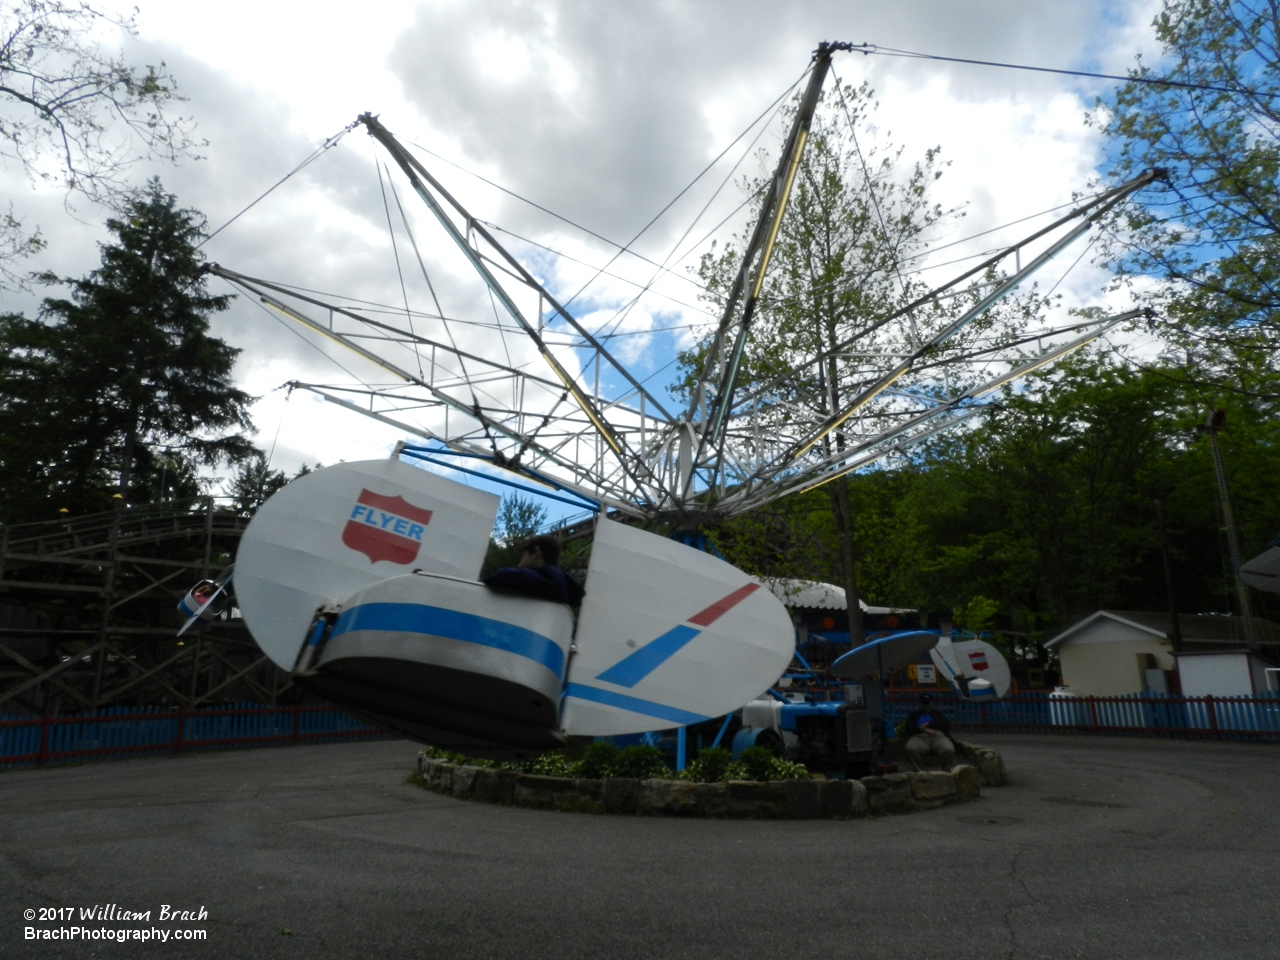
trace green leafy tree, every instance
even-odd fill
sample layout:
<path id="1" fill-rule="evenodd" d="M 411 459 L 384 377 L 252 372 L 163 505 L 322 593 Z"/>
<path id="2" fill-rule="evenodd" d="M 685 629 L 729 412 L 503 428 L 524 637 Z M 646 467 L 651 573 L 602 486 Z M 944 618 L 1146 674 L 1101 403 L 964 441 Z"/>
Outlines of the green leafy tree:
<path id="1" fill-rule="evenodd" d="M 239 464 L 231 478 L 228 491 L 233 501 L 236 511 L 243 514 L 252 514 L 269 497 L 287 483 L 289 478 L 283 471 L 270 469 L 266 455 L 259 449 Z"/>
<path id="2" fill-rule="evenodd" d="M 773 578 L 795 578 L 834 583 L 844 582 L 840 541 L 829 493 L 821 489 L 786 497 L 723 523 L 710 533 L 713 541 L 727 561 L 756 575 Z M 926 560 L 927 545 L 909 495 L 917 479 L 912 469 L 870 471 L 848 477 L 847 484 L 851 512 L 860 547 L 856 555 L 856 577 L 861 598 L 870 605 L 911 606 L 917 603 L 920 567 Z"/>
<path id="3" fill-rule="evenodd" d="M 516 494 L 504 496 L 500 503 L 496 524 L 495 538 L 503 547 L 516 547 L 536 535 L 541 526 L 545 523 L 547 515 L 546 507 L 531 498 L 526 498 Z"/>
<path id="4" fill-rule="evenodd" d="M 228 306 L 229 298 L 208 294 L 197 245 L 203 235 L 203 220 L 195 211 L 180 209 L 155 179 L 125 202 L 122 215 L 107 221 L 113 240 L 102 247 L 100 267 L 84 279 L 63 281 L 70 287 L 70 297 L 47 299 L 37 320 L 11 315 L 0 319 L 0 481 L 5 521 L 47 518 L 63 507 L 75 514 L 105 509 L 118 492 L 127 503 L 150 501 L 162 485 L 170 496 L 198 493 L 198 467 L 245 460 L 256 452 L 243 432 L 251 426 L 247 408 L 252 397 L 232 386 L 231 373 L 238 351 L 209 333 L 209 318 Z"/>
<path id="5" fill-rule="evenodd" d="M 894 325 L 870 330 L 860 337 L 858 358 L 838 358 L 833 348 L 922 293 L 924 286 L 899 270 L 900 263 L 924 250 L 933 227 L 954 214 L 931 201 L 928 187 L 942 174 L 937 150 L 930 150 L 916 163 L 904 163 L 902 149 L 884 145 L 869 122 L 875 108 L 872 91 L 866 85 L 829 91 L 813 123 L 765 283 L 762 304 L 749 339 L 738 389 L 776 382 L 802 360 L 826 352 L 832 356 L 802 377 L 791 377 L 760 407 L 761 429 L 786 433 L 795 408 L 804 409 L 806 419 L 822 420 L 839 410 L 867 381 L 868 369 L 884 356 L 903 353 L 903 331 Z M 846 590 L 851 635 L 858 644 L 862 637 L 858 574 L 858 533 L 846 478 L 828 483 L 823 494 L 835 522 L 839 582 Z M 699 272 L 713 302 L 722 304 L 739 268 L 740 250 L 732 245 L 704 256 Z M 909 318 L 917 333 L 942 320 L 939 309 L 925 307 Z M 848 439 L 841 430 L 822 440 L 827 456 L 845 448 Z M 681 356 L 686 371 L 701 368 L 707 346 Z M 760 180 L 744 185 L 752 194 L 760 191 Z"/>
<path id="6" fill-rule="evenodd" d="M 1151 166 L 1168 170 L 1168 185 L 1147 192 L 1144 203 L 1127 205 L 1117 213 L 1106 252 L 1122 284 L 1133 283 L 1134 294 L 1157 306 L 1164 319 L 1155 324 L 1168 346 L 1166 362 L 1190 381 L 1258 398 L 1273 409 L 1280 394 L 1277 365 L 1280 343 L 1280 7 L 1266 0 L 1166 0 L 1153 24 L 1164 51 L 1155 63 L 1138 62 L 1134 75 L 1172 79 L 1192 86 L 1174 87 L 1129 82 L 1096 112 L 1094 120 L 1114 144 L 1111 176 L 1121 181 Z M 1161 282 L 1151 290 L 1152 275 Z"/>
<path id="7" fill-rule="evenodd" d="M 996 601 L 1017 631 L 1035 636 L 1060 628 L 1081 615 L 1106 607 L 1158 611 L 1167 609 L 1157 498 L 1163 503 L 1175 590 L 1182 613 L 1231 610 L 1231 581 L 1225 559 L 1217 495 L 1206 441 L 1200 431 L 1206 393 L 1162 371 L 1135 370 L 1111 359 L 1085 357 L 1068 364 L 1052 376 L 1032 379 L 1021 394 L 1010 394 L 976 431 L 938 443 L 903 479 L 904 512 L 914 517 L 921 545 L 917 603 L 935 611 L 959 610 L 978 595 Z M 1280 466 L 1280 426 L 1245 397 L 1234 398 L 1221 436 L 1228 475 L 1247 550 L 1261 549 L 1280 528 L 1280 495 L 1265 477 Z"/>
<path id="8" fill-rule="evenodd" d="M 482 574 L 487 575 L 500 567 L 513 566 L 519 561 L 521 554 L 521 545 L 536 535 L 547 519 L 547 508 L 535 500 L 513 493 L 503 497 L 500 503 L 492 539 L 487 550 Z"/>
<path id="9" fill-rule="evenodd" d="M 992 626 L 999 608 L 999 602 L 978 594 L 954 612 L 955 625 L 978 635 Z"/>
<path id="10" fill-rule="evenodd" d="M 321 469 L 322 464 L 317 463 L 314 468 L 304 463 L 291 478 L 283 471 L 270 469 L 267 457 L 262 450 L 256 450 L 237 465 L 228 485 L 228 492 L 232 499 L 235 511 L 250 516 L 273 494 L 292 481 L 308 474 L 315 469 Z"/>
<path id="11" fill-rule="evenodd" d="M 203 145 L 195 140 L 192 121 L 175 113 L 174 107 L 182 101 L 164 63 L 138 68 L 114 53 L 104 41 L 113 34 L 136 35 L 136 13 L 124 16 L 97 9 L 89 3 L 57 0 L 9 0 L 0 4 L 0 158 L 18 164 L 33 180 L 116 206 L 130 191 L 129 174 L 137 160 L 152 159 L 175 161 L 192 156 Z M 13 264 L 44 245 L 37 231 L 25 226 L 10 210 L 0 215 L 0 283 L 21 283 Z"/>
<path id="12" fill-rule="evenodd" d="M 711 533 L 711 538 L 726 560 L 755 575 L 773 578 L 794 578 L 827 581 L 841 580 L 840 556 L 836 530 L 833 524 L 829 498 L 825 491 L 810 491 L 779 500 L 743 515 L 721 523 Z"/>
<path id="13" fill-rule="evenodd" d="M 1214 387 L 1197 387 L 1169 369 L 1139 370 L 1105 354 L 1078 358 L 1009 392 L 974 429 L 940 439 L 897 467 L 853 476 L 848 487 L 860 536 L 857 574 L 865 595 L 882 604 L 954 613 L 968 630 L 992 626 L 1015 658 L 1044 664 L 1043 641 L 1077 618 L 1100 608 L 1165 611 L 1169 595 L 1162 558 L 1162 542 L 1167 543 L 1174 593 L 1180 613 L 1232 612 L 1235 603 L 1208 443 L 1200 428 Z M 820 490 L 785 499 L 720 526 L 713 538 L 728 560 L 761 575 L 839 581 L 836 524 Z M 1280 422 L 1251 398 L 1230 394 L 1224 403 L 1228 416 L 1220 436 L 1233 502 L 1247 556 L 1264 549 L 1280 529 L 1280 490 L 1272 480 L 1280 470 Z M 1256 593 L 1255 608 L 1265 617 L 1280 620 L 1280 606 L 1271 595 Z"/>

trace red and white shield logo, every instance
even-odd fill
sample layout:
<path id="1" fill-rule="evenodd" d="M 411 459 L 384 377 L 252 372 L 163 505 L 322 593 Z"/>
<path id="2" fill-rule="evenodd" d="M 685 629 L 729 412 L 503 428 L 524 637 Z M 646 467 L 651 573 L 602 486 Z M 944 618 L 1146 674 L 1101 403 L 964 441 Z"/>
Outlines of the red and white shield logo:
<path id="1" fill-rule="evenodd" d="M 976 671 L 984 671 L 988 669 L 989 665 L 984 651 L 976 650 L 968 653 L 971 668 Z"/>
<path id="2" fill-rule="evenodd" d="M 406 566 L 417 558 L 425 530 L 431 519 L 432 511 L 412 506 L 401 496 L 388 497 L 362 488 L 342 535 L 344 545 L 368 556 L 371 562 L 387 561 Z"/>

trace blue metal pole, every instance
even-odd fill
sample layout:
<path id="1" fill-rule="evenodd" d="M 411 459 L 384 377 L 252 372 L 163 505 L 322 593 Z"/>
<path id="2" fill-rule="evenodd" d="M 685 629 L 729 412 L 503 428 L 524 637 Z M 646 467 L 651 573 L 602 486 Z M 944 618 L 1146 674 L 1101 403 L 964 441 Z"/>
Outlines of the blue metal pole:
<path id="1" fill-rule="evenodd" d="M 579 496 L 579 500 L 574 500 L 531 487 L 497 476 L 439 460 L 411 448 L 406 448 L 401 451 L 401 455 L 428 462 L 443 467 L 514 488 L 535 495 L 544 497 L 585 509 L 596 511 L 602 509 L 599 503 L 581 496 L 572 491 L 565 491 L 572 496 Z"/>
<path id="2" fill-rule="evenodd" d="M 719 746 L 727 730 L 733 715 L 733 713 L 726 715 L 723 723 L 712 744 L 712 748 Z"/>
<path id="3" fill-rule="evenodd" d="M 676 767 L 677 772 L 683 771 L 686 767 L 687 739 L 687 727 L 681 726 L 677 731 L 677 744 Z"/>

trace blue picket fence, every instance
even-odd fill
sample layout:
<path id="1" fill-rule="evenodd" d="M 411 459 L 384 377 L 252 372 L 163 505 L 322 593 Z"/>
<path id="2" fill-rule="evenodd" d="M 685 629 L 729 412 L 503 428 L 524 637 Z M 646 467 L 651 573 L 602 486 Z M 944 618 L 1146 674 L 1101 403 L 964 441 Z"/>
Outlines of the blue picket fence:
<path id="1" fill-rule="evenodd" d="M 963 731 L 1054 732 L 1167 736 L 1182 738 L 1280 742 L 1280 695 L 1274 692 L 1251 697 L 1183 697 L 1149 693 L 1110 697 L 1074 697 L 1043 693 L 1019 693 L 994 701 L 964 700 L 953 694 L 934 694 L 934 703 L 945 712 L 953 727 Z M 917 695 L 886 693 L 886 718 L 895 724 L 904 720 L 917 704 Z"/>
<path id="2" fill-rule="evenodd" d="M 52 763 L 250 747 L 387 738 L 393 736 L 328 705 L 269 707 L 246 703 L 199 710 L 176 710 L 149 708 L 110 708 L 93 713 L 51 717 L 0 717 L 0 769 Z M 1147 693 L 1113 697 L 1067 697 L 1042 693 L 1018 693 L 996 701 L 964 700 L 952 694 L 936 693 L 933 700 L 958 731 L 1003 732 L 1076 732 L 1228 740 L 1280 742 L 1280 693 L 1251 697 L 1178 697 Z M 917 694 L 886 692 L 885 717 L 893 724 L 903 721 L 917 703 Z"/>
<path id="3" fill-rule="evenodd" d="M 250 747 L 384 738 L 391 735 L 328 705 L 273 707 L 245 703 L 198 710 L 175 710 L 151 708 L 110 708 L 91 713 L 52 717 L 0 717 L 0 769 L 51 763 Z"/>

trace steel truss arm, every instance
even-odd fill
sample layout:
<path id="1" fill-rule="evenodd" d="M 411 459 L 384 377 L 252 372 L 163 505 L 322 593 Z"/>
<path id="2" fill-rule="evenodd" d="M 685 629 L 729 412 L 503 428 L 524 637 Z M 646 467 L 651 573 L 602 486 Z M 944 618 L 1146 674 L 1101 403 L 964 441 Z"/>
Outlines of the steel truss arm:
<path id="1" fill-rule="evenodd" d="M 365 123 L 371 134 L 387 149 L 413 183 L 420 185 L 415 174 L 420 174 L 465 221 L 468 230 L 482 237 L 510 268 L 512 276 L 539 294 L 557 314 L 563 319 L 641 395 L 668 421 L 672 419 L 658 399 L 646 391 L 641 382 L 635 379 L 626 368 L 615 359 L 602 344 L 573 317 L 488 230 L 483 222 L 473 217 L 438 181 L 416 158 L 412 156 L 376 118 L 364 113 L 358 121 Z M 528 330 L 528 324 L 516 308 L 512 317 Z M 480 256 L 477 250 L 463 240 L 460 244 L 474 255 Z M 450 229 L 453 223 L 446 218 L 446 228 L 457 241 L 456 229 Z M 424 197 L 435 213 L 439 206 Z M 481 276 L 488 282 L 493 279 L 482 269 Z"/>
<path id="2" fill-rule="evenodd" d="M 1092 330 L 1070 341 L 1047 350 L 982 383 L 971 387 L 928 410 L 913 416 L 861 443 L 854 444 L 800 470 L 751 479 L 738 494 L 727 496 L 720 505 L 729 513 L 733 514 L 790 493 L 808 490 L 845 475 L 896 450 L 918 443 L 966 419 L 985 407 L 971 405 L 973 401 L 1060 359 L 1092 342 L 1116 326 L 1148 314 L 1147 310 L 1135 309 L 1100 320 Z M 762 487 L 769 489 L 769 494 L 759 498 L 750 495 Z"/>
<path id="3" fill-rule="evenodd" d="M 293 388 L 303 389 L 321 396 L 327 401 L 429 441 L 433 440 L 444 444 L 456 453 L 477 458 L 501 468 L 524 476 L 536 482 L 554 487 L 559 486 L 578 495 L 639 518 L 647 515 L 632 502 L 601 494 L 597 490 L 562 478 L 553 480 L 521 463 L 505 458 L 499 459 L 479 446 L 438 436 L 432 432 L 360 406 L 328 392 L 336 388 L 293 381 L 288 385 Z M 556 465 L 572 471 L 587 481 L 594 479 L 590 473 L 571 462 L 552 454 L 545 453 L 539 448 L 538 452 Z"/>
<path id="4" fill-rule="evenodd" d="M 279 301 L 263 292 L 269 290 L 298 300 L 394 335 L 409 342 L 443 351 L 451 355 L 483 364 L 492 369 L 535 382 L 547 387 L 559 389 L 559 383 L 466 351 L 433 339 L 402 330 L 394 326 L 365 316 L 355 311 L 329 303 L 264 280 L 243 275 L 214 263 L 207 266 L 208 272 L 224 278 L 258 297 L 266 305 L 291 317 L 362 355 L 366 359 L 402 378 L 429 388 L 421 379 L 388 362 L 371 351 L 359 349 L 352 341 L 357 338 L 341 333 L 294 312 Z"/>
<path id="5" fill-rule="evenodd" d="M 1083 218 L 1081 223 L 1053 244 L 1025 267 L 984 297 L 960 317 L 918 348 L 905 360 L 874 384 L 860 394 L 842 410 L 834 414 L 812 434 L 786 455 L 788 460 L 803 454 L 911 369 L 917 361 L 935 350 L 988 310 L 1069 245 L 1089 230 L 1092 225 L 1132 193 L 1151 182 L 1158 175 L 1154 170 L 1148 172 L 1113 191 L 1075 215 Z"/>
<path id="6" fill-rule="evenodd" d="M 1166 175 L 1164 171 L 1152 170 L 1087 200 L 1053 222 L 910 303 L 873 322 L 845 341 L 800 363 L 737 403 L 734 395 L 744 349 L 773 244 L 779 228 L 833 49 L 845 49 L 847 45 L 823 45 L 816 53 L 812 75 L 761 210 L 752 238 L 744 251 L 740 267 L 693 394 L 686 422 L 694 423 L 719 364 L 739 300 L 747 295 L 732 350 L 725 364 L 711 414 L 698 437 L 696 453 L 680 477 L 681 500 L 693 499 L 692 483 L 700 475 L 707 486 L 701 497 L 714 500 L 717 487 L 729 481 L 724 472 L 732 467 L 729 446 L 735 440 L 730 424 L 742 416 L 741 411 L 769 396 L 776 388 L 825 362 L 848 352 L 857 342 L 899 318 L 933 302 L 1016 253 L 1074 223 L 1073 227 L 1014 275 L 1002 281 L 944 329 L 901 356 L 891 369 L 858 389 L 855 398 L 806 431 L 801 418 L 794 422 L 799 434 L 783 445 L 771 444 L 777 452 L 736 481 L 738 497 L 762 482 L 795 475 L 794 464 L 909 372 L 936 365 L 922 363 L 989 310 L 1137 190 Z M 1013 349 L 1009 342 L 993 349 L 992 353 Z M 1023 375 L 1011 371 L 1001 382 Z M 783 439 L 774 429 L 773 440 Z"/>
<path id="7" fill-rule="evenodd" d="M 453 339 L 455 327 L 438 300 L 433 316 L 405 310 L 410 330 L 369 317 L 378 310 L 341 306 L 214 265 L 208 268 L 276 311 L 341 344 L 395 378 L 395 384 L 340 386 L 295 382 L 291 385 L 468 457 L 478 458 L 638 517 L 710 518 L 735 515 L 793 492 L 808 490 L 952 427 L 979 411 L 978 398 L 1085 345 L 1133 314 L 1065 326 L 1031 337 L 1024 322 L 988 314 L 1000 301 L 1136 191 L 1164 175 L 1156 170 L 1082 201 L 1068 213 L 913 301 L 882 316 L 840 317 L 841 328 L 811 354 L 784 343 L 769 382 L 747 384 L 747 346 L 754 327 L 766 316 L 761 294 L 834 53 L 853 45 L 823 42 L 815 52 L 810 74 L 712 337 L 684 417 L 679 420 L 625 367 L 370 113 L 359 117 L 484 284 L 493 307 L 492 320 L 465 351 Z M 1007 278 L 974 281 L 1023 249 L 1036 255 Z M 884 328 L 930 304 L 923 335 Z M 444 326 L 449 344 L 411 329 L 415 315 Z M 408 370 L 398 351 L 413 351 L 418 371 Z M 405 422 L 429 409 L 430 427 Z M 416 254 L 419 247 L 402 207 L 401 217 Z M 306 315 L 328 310 L 328 326 Z M 1031 340 L 1050 343 L 1029 357 Z M 944 307 L 944 296 L 972 297 Z"/>
<path id="8" fill-rule="evenodd" d="M 861 454 L 846 461 L 839 468 L 810 479 L 802 484 L 778 485 L 770 488 L 767 495 L 755 500 L 741 510 L 727 510 L 728 515 L 745 512 L 788 495 L 806 492 L 871 464 L 895 453 L 901 453 L 912 447 L 952 428 L 984 410 L 984 406 L 973 406 L 956 411 L 931 423 L 928 427 L 909 437 L 875 444 L 870 450 L 864 446 Z"/>
<path id="9" fill-rule="evenodd" d="M 1081 216 L 1087 215 L 1100 203 L 1123 200 L 1137 190 L 1167 175 L 1163 170 L 1151 170 L 1135 179 L 1103 193 L 1078 206 L 1054 222 L 1002 250 L 947 282 L 871 323 L 830 349 L 816 354 L 788 371 L 752 391 L 742 402 L 748 403 L 768 394 L 790 380 L 803 375 L 806 371 L 827 360 L 849 351 L 857 342 L 893 322 L 939 299 L 965 282 L 983 274 L 1031 244 L 1045 237 Z M 1033 262 L 1008 281 L 1000 284 L 1007 294 L 1012 288 L 1008 285 L 1014 280 L 1024 279 L 1043 265 Z"/>
<path id="10" fill-rule="evenodd" d="M 739 302 L 750 284 L 732 347 L 719 383 L 709 428 L 703 431 L 697 459 L 701 459 L 702 447 L 719 444 L 733 401 L 733 395 L 748 335 L 772 252 L 786 209 L 824 83 L 835 51 L 852 49 L 852 44 L 823 42 L 815 52 L 809 82 L 762 204 L 756 228 L 743 254 L 739 270 L 731 289 L 686 418 L 691 422 L 704 399 L 700 394 L 714 375 Z"/>
<path id="11" fill-rule="evenodd" d="M 619 463 L 639 488 L 647 483 L 661 486 L 661 482 L 626 445 L 625 439 L 618 434 L 591 398 L 559 361 L 544 341 L 539 330 L 526 319 L 505 289 L 491 273 L 479 251 L 470 243 L 441 205 L 433 190 L 461 216 L 469 234 L 480 236 L 511 268 L 516 278 L 538 294 L 591 345 L 598 358 L 605 360 L 660 412 L 669 419 L 660 403 L 583 327 L 558 302 L 426 169 L 416 158 L 411 155 L 375 117 L 365 113 L 359 119 L 392 156 L 417 193 L 487 285 L 491 293 L 528 337 L 605 442 L 619 459 Z"/>
<path id="12" fill-rule="evenodd" d="M 1026 266 L 999 284 L 959 317 L 923 343 L 898 356 L 890 370 L 858 385 L 853 400 L 811 427 L 806 427 L 804 414 L 784 419 L 788 429 L 771 428 L 770 454 L 758 459 L 754 471 L 735 480 L 739 495 L 745 490 L 758 490 L 762 483 L 789 483 L 783 479 L 823 468 L 826 458 L 805 468 L 799 461 L 818 444 L 847 425 L 878 397 L 892 398 L 894 385 L 909 372 L 945 367 L 956 362 L 958 358 L 941 356 L 943 346 L 1083 233 L 1100 218 L 1136 191 L 1164 175 L 1156 169 L 1090 199 L 1059 219 L 906 306 L 870 324 L 828 350 L 799 363 L 745 397 L 739 407 L 758 411 L 776 403 L 772 398 L 777 389 L 819 365 L 848 352 L 859 341 L 895 319 L 927 303 L 980 272 L 985 272 L 1015 251 L 1081 220 Z M 1019 370 L 1020 357 L 1002 361 L 995 355 L 1037 338 L 1016 339 L 968 354 L 972 358 L 988 357 L 984 362 L 1007 362 Z M 724 464 L 721 456 L 695 465 L 711 483 Z M 900 421 L 904 412 L 895 413 L 881 404 L 875 416 Z M 1010 371 L 1001 382 L 1023 375 Z"/>
<path id="13" fill-rule="evenodd" d="M 514 428 L 501 418 L 489 415 L 475 403 L 468 403 L 441 389 L 435 384 L 392 362 L 329 325 L 322 324 L 270 295 L 267 291 L 290 297 L 360 323 L 408 336 L 401 331 L 349 309 L 326 303 L 313 297 L 295 293 L 281 286 L 243 275 L 216 264 L 210 264 L 207 271 L 221 277 L 250 293 L 271 308 L 314 331 L 337 342 L 401 380 L 415 385 L 426 391 L 434 402 L 448 407 L 479 423 L 483 428 L 499 434 L 561 468 L 583 479 L 590 479 L 590 475 L 574 459 L 561 455 L 535 438 Z M 423 438 L 440 440 L 451 446 L 459 445 L 454 438 L 439 437 L 430 431 L 390 418 L 386 414 L 364 409 L 327 392 L 333 389 L 297 382 L 295 386 L 317 393 L 334 403 L 370 416 Z M 420 337 L 418 341 L 435 346 L 449 354 L 467 357 L 505 375 L 549 388 L 561 389 L 557 382 Z M 380 395 L 378 391 L 370 389 L 361 391 L 372 397 Z M 505 457 L 498 465 L 513 466 Z M 619 503 L 627 501 L 611 497 Z"/>

